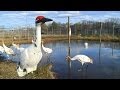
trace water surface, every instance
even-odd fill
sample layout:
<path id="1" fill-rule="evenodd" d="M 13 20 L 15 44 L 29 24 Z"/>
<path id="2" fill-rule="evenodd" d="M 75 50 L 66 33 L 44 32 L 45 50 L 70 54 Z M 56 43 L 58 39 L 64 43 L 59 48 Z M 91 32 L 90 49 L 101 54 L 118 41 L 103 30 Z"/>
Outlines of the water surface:
<path id="1" fill-rule="evenodd" d="M 67 78 L 76 79 L 116 79 L 120 78 L 120 43 L 104 42 L 100 43 L 96 41 L 87 41 L 88 45 L 88 48 L 85 48 L 85 44 L 84 46 L 85 41 L 81 41 L 77 40 L 78 41 L 71 41 L 70 46 L 70 56 L 72 57 L 79 54 L 83 54 L 88 56 L 92 58 L 93 60 L 93 64 L 89 64 L 87 68 L 86 67 L 85 63 L 84 65 L 84 69 L 82 71 L 78 71 L 81 67 L 82 66 L 80 62 L 78 61 L 72 61 L 69 63 L 66 59 L 67 54 L 68 56 L 68 42 L 66 41 L 52 42 L 45 45 L 47 47 L 49 47 L 53 49 L 53 53 L 51 55 L 51 59 L 53 63 L 53 71 L 57 72 L 58 74 L 58 78 L 63 79 L 69 79 Z"/>
<path id="2" fill-rule="evenodd" d="M 49 55 L 50 54 L 45 54 L 42 50 L 43 54 L 43 55 L 41 63 L 38 65 L 43 65 L 52 62 L 53 66 L 52 70 L 57 73 L 58 79 L 120 79 L 120 43 L 118 42 L 119 43 L 106 42 L 102 42 L 101 44 L 97 41 L 88 41 L 72 40 L 70 44 L 70 56 L 72 57 L 79 54 L 83 54 L 88 56 L 92 58 L 93 60 L 93 64 L 88 64 L 88 67 L 86 68 L 87 65 L 85 64 L 84 63 L 83 70 L 79 71 L 77 70 L 81 69 L 81 65 L 82 66 L 80 62 L 76 60 L 77 61 L 73 61 L 69 62 L 66 60 L 66 56 L 68 55 L 68 41 L 61 41 L 51 42 L 44 45 L 46 47 L 52 48 L 53 49 L 53 53 Z M 26 47 L 30 45 L 28 44 L 24 44 L 20 46 L 22 47 Z M 86 41 L 88 44 L 88 48 L 86 48 L 84 44 Z M 19 61 L 17 57 L 14 61 Z M 3 58 L 2 55 L 1 58 Z"/>

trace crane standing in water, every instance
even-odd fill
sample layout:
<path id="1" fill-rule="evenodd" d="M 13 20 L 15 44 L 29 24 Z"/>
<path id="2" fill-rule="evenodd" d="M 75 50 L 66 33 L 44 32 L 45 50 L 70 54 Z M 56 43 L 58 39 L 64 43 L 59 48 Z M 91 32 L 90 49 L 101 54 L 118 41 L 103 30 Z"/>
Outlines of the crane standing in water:
<path id="1" fill-rule="evenodd" d="M 85 55 L 77 55 L 72 58 L 69 56 L 68 55 L 66 59 L 69 60 L 67 59 L 73 60 L 71 61 L 78 60 L 80 63 L 81 61 L 82 66 L 82 70 L 83 68 L 84 63 L 91 63 L 93 64 L 93 60 L 87 56 Z M 88 64 L 87 65 L 88 68 Z"/>

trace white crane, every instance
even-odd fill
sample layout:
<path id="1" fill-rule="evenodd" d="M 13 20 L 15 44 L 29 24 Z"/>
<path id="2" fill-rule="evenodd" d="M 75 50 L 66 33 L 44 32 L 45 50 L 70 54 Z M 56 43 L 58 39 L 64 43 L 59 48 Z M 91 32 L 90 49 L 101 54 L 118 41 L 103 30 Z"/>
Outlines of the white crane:
<path id="1" fill-rule="evenodd" d="M 88 43 L 86 42 L 84 43 L 86 50 L 88 47 Z"/>
<path id="2" fill-rule="evenodd" d="M 73 60 L 71 61 L 78 60 L 80 63 L 81 61 L 82 67 L 84 63 L 92 63 L 93 65 L 93 60 L 87 56 L 85 55 L 77 55 L 72 58 L 69 56 L 67 56 L 67 59 Z"/>
<path id="3" fill-rule="evenodd" d="M 32 45 L 33 43 L 36 47 L 37 46 L 36 43 L 36 41 L 32 39 Z"/>
<path id="4" fill-rule="evenodd" d="M 50 48 L 48 48 L 44 47 L 43 42 L 42 40 L 41 44 L 42 42 L 42 48 L 45 53 L 49 55 L 47 55 L 48 62 L 50 62 L 50 53 L 52 53 L 54 51 Z"/>
<path id="5" fill-rule="evenodd" d="M 21 46 L 18 44 L 16 44 L 12 43 L 12 46 L 14 47 L 11 47 L 15 54 L 16 54 L 20 53 L 18 52 L 24 50 L 24 47 L 23 49 L 19 47 Z"/>
<path id="6" fill-rule="evenodd" d="M 12 46 L 19 51 L 22 52 L 25 48 L 19 46 L 21 45 L 12 43 Z M 15 51 L 15 53 L 16 53 L 16 52 Z"/>
<path id="7" fill-rule="evenodd" d="M 69 36 L 71 36 L 71 28 L 69 26 Z"/>
<path id="8" fill-rule="evenodd" d="M 44 47 L 43 42 L 42 40 L 42 50 L 43 48 L 44 52 L 50 54 L 48 53 L 52 53 L 53 50 L 50 48 L 48 48 Z"/>
<path id="9" fill-rule="evenodd" d="M 16 47 L 14 48 L 19 48 L 19 44 L 14 44 L 14 42 L 12 42 L 12 46 Z"/>
<path id="10" fill-rule="evenodd" d="M 10 56 L 8 55 L 15 55 L 14 51 L 10 48 L 5 45 L 3 40 L 2 39 L 2 43 L 3 45 L 4 51 L 7 55 L 8 59 L 10 59 Z"/>
<path id="11" fill-rule="evenodd" d="M 4 50 L 4 49 L 1 45 L 0 48 L 0 52 L 2 52 L 3 54 Z"/>
<path id="12" fill-rule="evenodd" d="M 34 45 L 35 42 L 32 38 L 32 42 Z"/>
<path id="13" fill-rule="evenodd" d="M 4 43 L 3 41 L 3 47 L 6 53 L 10 55 L 11 53 L 13 56 L 14 52 L 10 47 L 9 49 Z"/>
<path id="14" fill-rule="evenodd" d="M 13 61 L 15 61 L 19 62 L 20 60 L 20 55 L 25 48 L 19 46 L 21 45 L 17 44 L 14 44 L 16 43 L 12 42 L 12 46 L 10 47 L 14 52 L 14 56 L 11 57 Z"/>
<path id="15" fill-rule="evenodd" d="M 36 40 L 34 45 L 34 43 L 32 44 L 28 47 L 23 50 L 20 54 L 20 62 L 18 63 L 17 70 L 18 76 L 22 77 L 23 76 L 24 76 L 29 73 L 35 71 L 37 68 L 37 66 L 40 61 L 42 57 L 41 46 L 41 25 L 46 22 L 49 21 L 53 21 L 50 19 L 46 18 L 43 16 L 38 16 L 36 19 L 35 24 L 36 22 Z"/>

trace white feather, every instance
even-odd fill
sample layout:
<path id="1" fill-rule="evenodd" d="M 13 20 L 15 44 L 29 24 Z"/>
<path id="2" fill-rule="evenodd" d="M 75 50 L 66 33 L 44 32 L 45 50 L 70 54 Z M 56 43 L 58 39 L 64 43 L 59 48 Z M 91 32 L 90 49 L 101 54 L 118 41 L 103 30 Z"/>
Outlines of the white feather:
<path id="1" fill-rule="evenodd" d="M 37 68 L 37 66 L 42 57 L 41 46 L 41 25 L 39 24 L 40 25 L 37 24 L 36 32 L 36 36 L 37 38 L 35 44 L 36 42 L 36 46 L 33 44 L 32 44 L 28 47 L 23 49 L 21 53 L 20 51 L 20 64 L 18 69 L 17 70 L 18 76 L 24 76 L 29 73 L 35 71 Z M 26 73 L 25 74 L 24 69 L 26 69 Z"/>
<path id="2" fill-rule="evenodd" d="M 88 43 L 86 42 L 84 43 L 86 50 L 88 47 Z"/>
<path id="3" fill-rule="evenodd" d="M 52 53 L 52 49 L 44 47 L 43 43 L 42 42 L 42 47 L 44 51 L 44 52 L 48 53 Z"/>
<path id="4" fill-rule="evenodd" d="M 14 54 L 14 51 L 10 48 L 7 47 L 4 43 L 3 41 L 3 47 L 6 53 L 9 54 Z"/>
<path id="5" fill-rule="evenodd" d="M 1 45 L 0 48 L 0 52 L 2 52 L 3 54 L 4 50 L 4 49 Z"/>
<path id="6" fill-rule="evenodd" d="M 12 43 L 12 46 L 16 47 L 14 48 L 19 48 L 19 45 Z"/>
<path id="7" fill-rule="evenodd" d="M 85 55 L 77 55 L 72 58 L 68 57 L 72 60 L 77 60 L 82 63 L 82 65 L 85 63 L 93 63 L 93 60 L 87 56 Z"/>
<path id="8" fill-rule="evenodd" d="M 71 28 L 69 26 L 69 36 L 71 36 Z"/>

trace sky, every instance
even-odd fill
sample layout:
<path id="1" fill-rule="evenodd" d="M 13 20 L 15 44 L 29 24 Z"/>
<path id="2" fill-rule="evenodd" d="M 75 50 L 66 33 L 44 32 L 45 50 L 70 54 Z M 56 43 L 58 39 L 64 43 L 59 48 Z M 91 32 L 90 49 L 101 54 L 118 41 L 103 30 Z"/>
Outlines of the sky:
<path id="1" fill-rule="evenodd" d="M 108 18 L 113 18 L 111 17 L 119 18 L 120 16 L 120 11 L 0 11 L 0 24 L 1 28 L 3 26 L 7 28 L 22 27 L 26 26 L 30 26 L 35 27 L 35 19 L 36 17 L 42 15 L 40 16 L 44 16 L 48 18 L 53 19 L 53 21 L 62 23 L 66 23 L 67 21 L 67 16 L 70 16 L 70 23 L 74 23 L 73 24 L 77 22 L 79 22 L 83 20 L 89 20 L 102 21 Z M 48 22 L 51 23 L 53 22 Z"/>

